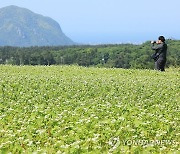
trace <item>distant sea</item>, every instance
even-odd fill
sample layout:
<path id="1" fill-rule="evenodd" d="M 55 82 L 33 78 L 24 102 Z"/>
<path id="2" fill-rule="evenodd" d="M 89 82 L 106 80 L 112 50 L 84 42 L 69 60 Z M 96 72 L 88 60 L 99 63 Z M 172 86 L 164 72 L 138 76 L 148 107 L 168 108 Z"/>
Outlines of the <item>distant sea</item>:
<path id="1" fill-rule="evenodd" d="M 157 40 L 158 36 L 163 34 L 160 34 L 126 34 L 109 34 L 103 33 L 99 34 L 93 33 L 86 33 L 82 34 L 68 34 L 69 37 L 74 41 L 80 44 L 88 44 L 92 45 L 105 44 L 120 44 L 124 43 L 137 44 L 141 44 L 147 41 L 156 40 Z M 171 36 L 166 35 L 164 35 L 167 39 L 170 38 L 176 38 Z"/>

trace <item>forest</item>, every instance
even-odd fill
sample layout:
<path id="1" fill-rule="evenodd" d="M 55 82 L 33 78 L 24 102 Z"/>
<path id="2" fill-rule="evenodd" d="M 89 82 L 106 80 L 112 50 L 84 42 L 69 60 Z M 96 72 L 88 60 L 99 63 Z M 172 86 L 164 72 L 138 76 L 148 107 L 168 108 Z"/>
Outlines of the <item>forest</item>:
<path id="1" fill-rule="evenodd" d="M 113 68 L 111 67 L 120 68 L 124 68 L 129 69 L 127 68 L 146 69 L 154 69 L 154 64 L 153 60 L 150 56 L 155 52 L 151 48 L 150 40 L 146 42 L 138 45 L 132 44 L 115 44 L 93 45 L 86 45 L 64 46 L 46 46 L 40 47 L 36 46 L 28 47 L 23 47 L 1 46 L 0 49 L 0 64 L 21 65 L 76 65 L 89 67 L 88 66 L 102 67 Z M 168 44 L 167 59 L 166 67 L 180 67 L 180 40 L 170 40 L 170 39 L 165 42 Z"/>

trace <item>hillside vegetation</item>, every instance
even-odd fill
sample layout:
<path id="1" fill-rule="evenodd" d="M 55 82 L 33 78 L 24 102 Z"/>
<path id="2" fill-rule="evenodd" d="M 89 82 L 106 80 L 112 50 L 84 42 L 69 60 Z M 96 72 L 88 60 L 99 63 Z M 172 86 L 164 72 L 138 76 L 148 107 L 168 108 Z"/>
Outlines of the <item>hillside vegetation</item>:
<path id="1" fill-rule="evenodd" d="M 180 69 L 169 69 L 165 72 L 160 72 L 152 70 L 135 70 L 131 69 L 127 70 L 123 69 L 108 68 L 88 68 L 76 66 L 12 66 L 0 65 L 0 153 L 30 153 L 34 152 L 41 153 L 103 153 L 168 153 L 178 152 L 180 135 L 179 132 L 179 120 L 180 114 L 179 109 L 180 95 L 179 91 L 180 87 Z"/>
<path id="2" fill-rule="evenodd" d="M 54 46 L 36 47 L 23 48 L 4 46 L 6 47 L 0 47 L 0 64 L 26 65 L 70 65 L 75 64 L 73 65 L 87 66 L 106 67 L 110 68 L 114 67 L 119 68 L 127 68 L 150 69 L 154 69 L 154 61 L 150 58 L 154 51 L 151 50 L 151 46 L 150 41 L 148 41 L 140 45 L 126 44 L 108 45 L 84 46 L 86 45 L 79 46 L 57 47 L 59 46 L 52 47 Z M 180 67 L 180 41 L 174 40 L 167 40 L 168 47 L 167 58 L 167 63 L 166 67 Z"/>

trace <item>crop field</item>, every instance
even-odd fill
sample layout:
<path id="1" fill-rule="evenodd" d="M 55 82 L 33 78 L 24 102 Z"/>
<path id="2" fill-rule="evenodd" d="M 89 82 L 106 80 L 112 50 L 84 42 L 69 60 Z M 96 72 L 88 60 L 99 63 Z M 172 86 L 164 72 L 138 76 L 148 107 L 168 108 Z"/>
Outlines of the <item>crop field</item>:
<path id="1" fill-rule="evenodd" d="M 165 73 L 152 70 L 132 70 L 109 68 L 88 68 L 76 66 L 16 66 L 0 65 L 0 153 L 72 153 L 76 154 L 81 153 L 140 153 L 177 153 L 180 149 L 179 143 L 180 139 L 180 69 L 176 68 L 167 69 Z"/>

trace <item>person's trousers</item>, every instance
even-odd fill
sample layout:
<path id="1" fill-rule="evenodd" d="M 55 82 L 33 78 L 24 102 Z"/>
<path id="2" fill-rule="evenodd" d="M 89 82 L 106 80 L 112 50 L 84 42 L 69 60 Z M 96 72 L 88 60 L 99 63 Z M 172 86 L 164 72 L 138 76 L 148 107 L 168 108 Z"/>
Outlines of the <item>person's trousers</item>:
<path id="1" fill-rule="evenodd" d="M 166 59 L 158 59 L 155 63 L 155 69 L 161 71 L 165 71 L 165 69 Z"/>

